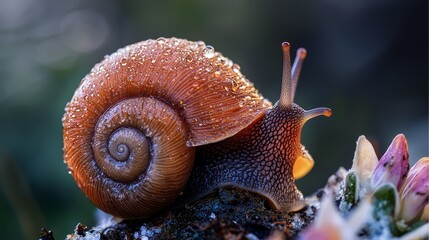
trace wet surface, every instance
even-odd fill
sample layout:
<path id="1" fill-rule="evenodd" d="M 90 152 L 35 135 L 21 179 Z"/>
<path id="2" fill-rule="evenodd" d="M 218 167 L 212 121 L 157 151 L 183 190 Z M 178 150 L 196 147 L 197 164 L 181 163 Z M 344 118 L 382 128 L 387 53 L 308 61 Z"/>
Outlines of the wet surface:
<path id="1" fill-rule="evenodd" d="M 168 211 L 157 217 L 149 220 L 127 220 L 105 227 L 98 227 L 88 230 L 81 225 L 77 226 L 73 234 L 68 235 L 68 239 L 265 239 L 271 236 L 282 237 L 289 239 L 293 238 L 312 221 L 319 205 L 319 199 L 322 194 L 316 194 L 311 198 L 308 206 L 299 212 L 291 213 L 284 213 L 272 209 L 265 198 L 253 193 L 235 187 L 219 188 L 203 198 L 185 206 Z"/>

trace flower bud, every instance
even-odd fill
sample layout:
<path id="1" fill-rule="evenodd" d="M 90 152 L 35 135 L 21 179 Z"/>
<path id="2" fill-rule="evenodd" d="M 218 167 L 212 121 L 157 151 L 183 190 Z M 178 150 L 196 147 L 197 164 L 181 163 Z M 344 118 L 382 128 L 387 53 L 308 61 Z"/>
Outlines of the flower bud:
<path id="1" fill-rule="evenodd" d="M 399 215 L 399 219 L 403 219 L 405 222 L 409 222 L 421 216 L 423 209 L 428 203 L 429 199 L 429 157 L 425 157 L 420 159 L 410 170 L 406 179 L 403 187 L 400 193 L 401 205 L 401 211 Z"/>
<path id="2" fill-rule="evenodd" d="M 365 189 L 369 187 L 372 174 L 373 174 L 374 170 L 378 163 L 378 159 L 374 149 L 371 143 L 363 135 L 358 138 L 352 166 L 351 170 L 355 172 L 356 176 L 359 180 L 361 187 Z"/>
<path id="3" fill-rule="evenodd" d="M 371 179 L 371 187 L 374 189 L 383 184 L 389 182 L 393 184 L 397 189 L 400 189 L 403 183 L 409 169 L 409 158 L 407 140 L 403 134 L 398 134 L 393 140 L 389 147 L 378 163 L 375 169 Z"/>

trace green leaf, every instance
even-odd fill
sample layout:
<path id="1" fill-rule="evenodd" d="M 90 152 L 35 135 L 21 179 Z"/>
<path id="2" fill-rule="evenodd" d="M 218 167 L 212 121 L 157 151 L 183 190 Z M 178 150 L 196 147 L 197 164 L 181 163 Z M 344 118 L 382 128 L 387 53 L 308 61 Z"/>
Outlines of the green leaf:
<path id="1" fill-rule="evenodd" d="M 358 183 L 357 185 L 358 180 L 356 174 L 353 172 L 349 172 L 346 177 L 345 182 L 344 197 L 346 202 L 352 205 L 353 205 L 357 202 L 358 198 Z"/>
<path id="2" fill-rule="evenodd" d="M 373 196 L 373 214 L 375 219 L 378 220 L 385 216 L 388 216 L 393 217 L 398 209 L 397 205 L 399 204 L 399 196 L 395 186 L 394 185 L 390 183 L 386 183 L 386 184 L 381 185 L 375 192 Z"/>

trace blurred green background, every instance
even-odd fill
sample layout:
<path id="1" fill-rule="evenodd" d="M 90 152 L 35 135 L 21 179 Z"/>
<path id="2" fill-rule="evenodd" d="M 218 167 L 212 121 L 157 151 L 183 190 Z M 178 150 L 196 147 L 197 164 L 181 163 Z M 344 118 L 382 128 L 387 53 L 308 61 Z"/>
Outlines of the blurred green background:
<path id="1" fill-rule="evenodd" d="M 279 96 L 282 67 L 281 41 L 290 41 L 294 52 L 297 47 L 305 47 L 309 54 L 304 66 L 295 101 L 306 109 L 322 106 L 333 108 L 333 117 L 311 120 L 304 129 L 302 140 L 317 162 L 313 171 L 297 183 L 306 195 L 325 184 L 327 178 L 341 166 L 350 167 L 357 137 L 364 134 L 373 142 L 379 154 L 382 154 L 397 133 L 404 133 L 408 139 L 411 161 L 428 155 L 428 1 L 379 0 L 265 1 L 224 0 L 210 1 L 107 1 L 1 0 L 0 8 L 0 239 L 36 239 L 41 226 L 51 229 L 60 240 L 79 222 L 93 226 L 95 208 L 80 191 L 67 171 L 62 158 L 62 129 L 61 120 L 65 105 L 71 98 L 82 77 L 104 56 L 123 46 L 150 38 L 174 36 L 191 40 L 203 40 L 241 66 L 242 71 L 268 99 L 275 102 Z"/>

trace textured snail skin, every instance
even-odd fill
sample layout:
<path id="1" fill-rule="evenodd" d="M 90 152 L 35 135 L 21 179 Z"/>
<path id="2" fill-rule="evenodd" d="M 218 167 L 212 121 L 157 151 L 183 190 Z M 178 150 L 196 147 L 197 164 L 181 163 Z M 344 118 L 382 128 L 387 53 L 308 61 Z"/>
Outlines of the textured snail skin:
<path id="1" fill-rule="evenodd" d="M 330 115 L 330 109 L 317 109 L 306 111 L 292 102 L 303 58 L 303 51 L 291 70 L 288 44 L 283 45 L 285 57 L 284 77 L 281 98 L 274 108 L 241 73 L 239 66 L 204 44 L 175 38 L 159 38 L 130 45 L 105 58 L 102 62 L 96 65 L 82 81 L 68 105 L 63 120 L 64 160 L 77 184 L 89 199 L 100 209 L 115 216 L 126 218 L 150 218 L 173 203 L 184 190 L 187 198 L 191 199 L 205 194 L 217 186 L 236 185 L 266 196 L 275 208 L 286 211 L 302 208 L 302 195 L 295 186 L 294 179 L 303 176 L 312 166 L 313 160 L 300 143 L 301 128 L 306 120 L 319 115 Z"/>
<path id="2" fill-rule="evenodd" d="M 197 148 L 197 153 L 194 168 L 187 186 L 185 194 L 195 197 L 203 195 L 217 187 L 225 185 L 236 185 L 267 197 L 275 208 L 284 211 L 297 210 L 303 206 L 302 195 L 296 187 L 292 172 L 294 162 L 301 153 L 300 137 L 302 127 L 304 123 L 303 116 L 304 110 L 296 104 L 287 109 L 277 103 L 273 108 L 268 110 L 265 114 L 248 127 L 232 137 L 220 142 Z"/>

